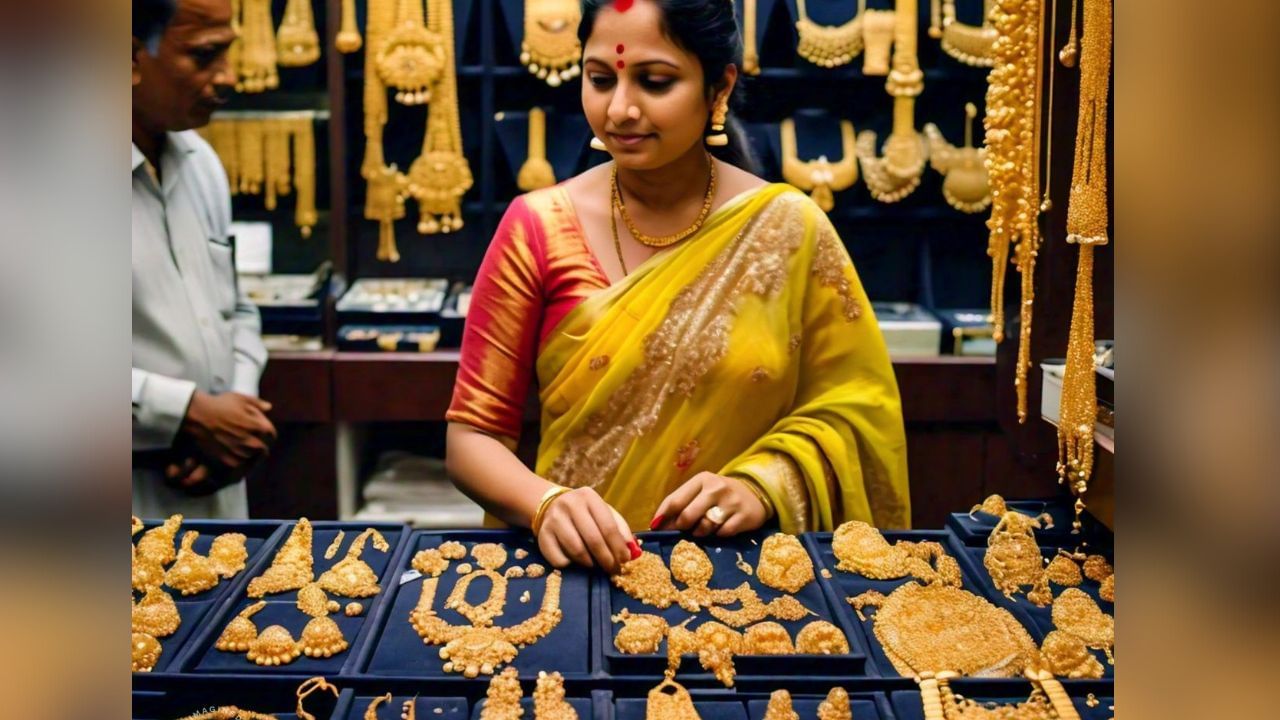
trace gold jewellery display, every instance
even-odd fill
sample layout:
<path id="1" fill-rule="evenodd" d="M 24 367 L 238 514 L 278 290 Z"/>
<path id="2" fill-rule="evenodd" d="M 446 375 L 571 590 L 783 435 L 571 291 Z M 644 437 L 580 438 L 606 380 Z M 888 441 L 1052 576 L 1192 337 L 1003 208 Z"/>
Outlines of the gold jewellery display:
<path id="1" fill-rule="evenodd" d="M 581 44 L 576 34 L 581 18 L 581 6 L 578 0 L 524 0 L 524 36 L 521 43 L 520 62 L 526 66 L 530 72 L 554 88 L 580 75 Z"/>
<path id="2" fill-rule="evenodd" d="M 541 108 L 535 107 L 528 111 L 528 147 L 526 160 L 519 169 L 517 176 L 517 187 L 526 192 L 554 185 L 556 181 L 554 171 L 546 156 L 546 114 Z"/>
<path id="3" fill-rule="evenodd" d="M 743 26 L 742 30 L 743 44 L 743 63 L 742 72 L 748 75 L 758 76 L 761 71 L 759 53 L 757 43 L 757 0 L 743 0 Z"/>
<path id="4" fill-rule="evenodd" d="M 277 715 L 260 713 L 240 708 L 236 706 L 222 706 L 179 718 L 179 720 L 276 720 Z M 331 692 L 336 699 L 339 695 L 339 691 L 337 687 L 331 684 L 323 677 L 312 677 L 302 683 L 297 689 L 295 693 L 297 699 L 294 715 L 300 720 L 316 720 L 316 716 L 305 710 L 304 705 L 305 699 L 316 692 L 321 691 Z"/>
<path id="5" fill-rule="evenodd" d="M 315 63 L 320 57 L 320 42 L 315 23 L 311 0 L 287 0 L 280 27 L 273 31 L 272 0 L 232 0 L 232 27 L 238 32 L 228 52 L 228 61 L 235 76 L 237 91 L 245 93 L 259 93 L 279 87 L 278 67 L 300 67 Z"/>
<path id="6" fill-rule="evenodd" d="M 991 0 L 983 0 L 983 25 L 976 26 L 960 22 L 957 17 L 955 0 L 931 0 L 931 23 L 929 31 L 930 38 L 940 39 L 943 51 L 965 64 L 977 67 L 990 67 L 994 64 L 993 46 L 998 33 L 991 24 L 990 17 Z"/>
<path id="7" fill-rule="evenodd" d="M 796 0 L 797 4 L 798 18 L 795 24 L 798 35 L 797 53 L 810 62 L 825 68 L 833 68 L 849 64 L 863 49 L 864 45 L 862 24 L 866 1 L 858 0 L 857 12 L 851 19 L 837 26 L 826 26 L 816 23 L 808 17 L 805 0 Z"/>
<path id="8" fill-rule="evenodd" d="M 782 157 L 782 175 L 788 183 L 804 191 L 808 191 L 813 199 L 824 211 L 829 212 L 834 208 L 834 193 L 848 189 L 857 181 L 858 173 L 854 125 L 848 120 L 840 120 L 842 157 L 833 163 L 823 154 L 815 160 L 803 161 L 798 158 L 795 125 L 793 118 L 785 118 L 780 125 L 780 138 Z"/>
<path id="9" fill-rule="evenodd" d="M 367 183 L 364 217 L 379 222 L 378 260 L 396 262 L 401 258 L 395 241 L 394 222 L 405 217 L 405 200 L 411 196 L 419 202 L 418 232 L 425 234 L 449 233 L 462 228 L 461 199 L 474 181 L 463 151 L 458 104 L 452 3 L 448 0 L 427 0 L 427 15 L 424 26 L 420 4 L 410 0 L 370 0 L 365 30 L 364 132 L 366 141 L 361 173 Z M 396 87 L 396 100 L 410 105 L 430 101 L 421 154 L 414 160 L 407 174 L 385 161 L 383 153 L 383 130 L 388 120 L 387 87 Z M 348 47 L 357 46 L 358 34 L 352 22 L 343 42 Z"/>
<path id="10" fill-rule="evenodd" d="M 1098 411 L 1094 357 L 1095 353 L 1093 291 L 1092 279 L 1095 247 L 1108 244 L 1107 171 L 1107 106 L 1112 45 L 1112 0 L 1085 0 L 1080 59 L 1080 100 L 1072 182 L 1066 220 L 1067 242 L 1080 246 L 1072 316 L 1064 373 L 1058 430 L 1058 475 L 1076 497 L 1073 531 L 1078 532 L 1081 526 L 1080 518 L 1093 466 L 1095 425 Z"/>
<path id="11" fill-rule="evenodd" d="M 958 148 L 946 141 L 935 124 L 929 123 L 924 126 L 925 135 L 929 143 L 929 156 L 931 167 L 944 176 L 942 191 L 947 203 L 956 209 L 969 214 L 981 212 L 989 208 L 992 200 L 988 171 L 985 164 L 986 148 L 974 148 L 972 144 L 972 124 L 978 112 L 974 103 L 966 103 L 965 108 L 964 146 Z"/>
<path id="12" fill-rule="evenodd" d="M 891 55 L 896 33 L 896 10 L 885 10 L 869 9 L 861 13 L 863 17 L 862 26 L 864 43 L 863 66 L 863 74 L 869 76 L 884 76 L 889 73 Z"/>
<path id="13" fill-rule="evenodd" d="M 948 683 L 958 675 L 952 672 L 926 673 L 916 680 L 920 683 L 922 703 L 925 720 L 1048 720 L 1079 720 L 1079 716 L 1072 702 L 1060 683 L 1043 670 L 1026 672 L 1026 678 L 1032 682 L 1033 690 L 1027 700 L 1013 704 L 1000 705 L 989 702 L 981 702 L 955 694 Z"/>
<path id="14" fill-rule="evenodd" d="M 837 528 L 832 539 L 832 549 L 837 561 L 837 569 L 877 580 L 888 580 L 911 576 L 929 584 L 944 584 L 958 587 L 961 583 L 961 572 L 957 561 L 945 552 L 940 543 L 930 541 L 914 542 L 901 540 L 891 546 L 878 529 L 862 521 L 847 521 Z"/>
<path id="15" fill-rule="evenodd" d="M 541 607 L 535 615 L 513 626 L 501 627 L 495 626 L 495 619 L 503 615 L 507 600 L 508 573 L 498 572 L 508 559 L 506 548 L 494 543 L 481 543 L 472 547 L 470 554 L 478 566 L 473 570 L 469 564 L 461 564 L 456 568 L 462 575 L 445 602 L 445 608 L 456 612 L 468 620 L 469 625 L 450 624 L 438 615 L 434 605 L 439 582 L 439 575 L 424 575 L 418 604 L 409 614 L 409 622 L 426 645 L 443 645 L 438 654 L 444 661 L 443 672 L 455 672 L 471 679 L 481 674 L 492 675 L 501 665 L 511 663 L 518 654 L 518 649 L 542 639 L 557 627 L 563 616 L 560 606 L 562 576 L 558 570 L 547 575 Z M 453 542 L 442 544 L 433 554 L 429 550 L 418 552 L 412 563 L 416 570 L 420 566 L 443 573 L 436 558 L 455 561 L 465 556 L 457 553 L 461 546 Z M 467 588 L 478 578 L 486 578 L 490 584 L 489 595 L 478 606 L 466 601 Z M 538 578 L 544 574 L 540 565 L 532 564 L 510 577 Z M 504 673 L 514 675 L 515 669 L 508 667 Z"/>
<path id="16" fill-rule="evenodd" d="M 995 62 L 990 73 L 986 101 L 986 162 L 993 198 L 987 225 L 990 231 L 988 251 L 993 267 L 991 303 L 995 341 L 1000 343 L 1004 337 L 1004 285 L 1011 252 L 1021 279 L 1019 346 L 1015 374 L 1018 420 L 1024 423 L 1027 415 L 1027 381 L 1030 364 L 1030 340 L 1034 298 L 1034 267 L 1040 241 L 1037 219 L 1040 205 L 1038 151 L 1040 105 L 1039 62 L 1041 47 L 1042 0 L 1027 0 L 1021 3 L 997 3 L 991 7 L 991 21 L 999 36 L 993 44 Z"/>
<path id="17" fill-rule="evenodd" d="M 243 570 L 247 559 L 246 536 L 240 533 L 225 533 L 215 537 L 207 556 L 198 554 L 193 547 L 200 533 L 191 530 L 183 534 L 180 547 L 175 550 L 175 542 L 183 520 L 182 514 L 174 514 L 161 524 L 143 533 L 136 544 L 131 546 L 131 586 L 141 597 L 131 603 L 131 648 L 133 672 L 150 672 L 159 660 L 163 649 L 158 639 L 172 636 L 181 626 L 181 616 L 172 595 L 161 587 L 166 585 L 186 596 L 203 593 L 217 586 L 221 579 L 230 579 Z M 134 516 L 131 520 L 131 535 L 137 535 L 145 529 L 142 521 Z"/>
<path id="18" fill-rule="evenodd" d="M 914 128 L 914 99 L 923 91 L 924 83 L 916 52 L 917 44 L 917 0 L 898 0 L 894 32 L 893 66 L 888 75 L 886 90 L 894 98 L 892 130 L 885 143 L 883 158 L 877 156 L 877 139 L 874 131 L 864 130 L 857 139 L 856 150 L 862 169 L 863 178 L 872 196 L 880 202 L 891 203 L 905 198 L 919 186 L 928 154 L 925 138 Z"/>
<path id="19" fill-rule="evenodd" d="M 276 210 L 279 196 L 286 196 L 296 190 L 294 218 L 302 238 L 309 238 L 318 219 L 316 204 L 316 173 L 314 121 L 327 118 L 326 111 L 281 111 L 277 112 L 227 111 L 216 114 L 208 125 L 198 131 L 210 144 L 219 157 L 227 174 L 231 194 L 263 195 L 266 210 Z"/>

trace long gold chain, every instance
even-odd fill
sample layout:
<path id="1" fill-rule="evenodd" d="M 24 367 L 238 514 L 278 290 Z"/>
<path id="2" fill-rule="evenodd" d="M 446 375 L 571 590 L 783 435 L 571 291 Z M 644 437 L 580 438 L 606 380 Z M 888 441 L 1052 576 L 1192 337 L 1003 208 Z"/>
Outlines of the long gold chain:
<path id="1" fill-rule="evenodd" d="M 813 21 L 808 17 L 805 0 L 797 0 L 798 19 L 795 24 L 799 38 L 797 46 L 797 53 L 810 62 L 826 68 L 833 68 L 847 64 L 863 50 L 864 45 L 862 29 L 863 14 L 865 9 L 865 0 L 859 0 L 857 13 L 849 20 L 839 26 L 824 26 Z"/>
<path id="2" fill-rule="evenodd" d="M 756 38 L 757 28 L 757 0 L 744 0 L 743 7 L 743 72 L 748 75 L 758 76 L 761 71 L 759 55 Z"/>
<path id="3" fill-rule="evenodd" d="M 616 209 L 611 202 L 610 213 L 610 222 L 612 238 L 619 263 L 623 271 L 624 278 L 629 272 L 623 254 L 617 226 L 617 213 Z"/>
<path id="4" fill-rule="evenodd" d="M 710 212 L 716 191 L 717 177 L 714 160 L 708 156 L 710 176 L 702 207 L 693 224 L 683 230 L 664 236 L 650 236 L 643 233 L 636 227 L 626 209 L 617 179 L 617 165 L 612 166 L 610 178 L 612 205 L 617 209 L 633 238 L 645 246 L 656 248 L 665 248 L 688 238 L 700 230 Z"/>
<path id="5" fill-rule="evenodd" d="M 802 190 L 810 192 L 811 196 L 824 211 L 829 212 L 834 208 L 834 193 L 848 189 L 856 182 L 858 176 L 854 125 L 848 120 L 840 120 L 842 157 L 834 163 L 821 155 L 817 160 L 803 161 L 798 158 L 795 126 L 793 118 L 785 118 L 780 125 L 780 138 L 782 154 L 782 175 L 788 183 Z"/>
<path id="6" fill-rule="evenodd" d="M 1080 62 L 1080 104 L 1072 182 L 1067 213 L 1067 242 L 1079 245 L 1078 268 L 1063 383 L 1058 432 L 1059 461 L 1057 467 L 1060 481 L 1065 482 L 1076 496 L 1074 532 L 1080 529 L 1080 515 L 1084 508 L 1083 496 L 1092 472 L 1097 401 L 1094 362 L 1095 351 L 1092 279 L 1094 248 L 1108 243 L 1107 177 L 1106 158 L 1107 109 L 1112 43 L 1112 0 L 1085 0 Z"/>
<path id="7" fill-rule="evenodd" d="M 1004 337 L 1004 287 L 1011 251 L 1021 278 L 1020 331 L 1015 377 L 1018 421 L 1024 423 L 1027 413 L 1027 378 L 1030 365 L 1030 340 L 1034 294 L 1034 268 L 1040 240 L 1037 222 L 1039 195 L 1037 152 L 1040 99 L 1039 91 L 1041 0 L 1027 0 L 1021 4 L 996 3 L 991 6 L 991 23 L 1002 36 L 994 45 L 995 63 L 989 77 L 985 121 L 987 154 L 986 162 L 993 198 L 991 214 L 987 222 L 990 233 L 987 252 L 993 263 L 991 302 L 995 340 L 1000 343 Z"/>

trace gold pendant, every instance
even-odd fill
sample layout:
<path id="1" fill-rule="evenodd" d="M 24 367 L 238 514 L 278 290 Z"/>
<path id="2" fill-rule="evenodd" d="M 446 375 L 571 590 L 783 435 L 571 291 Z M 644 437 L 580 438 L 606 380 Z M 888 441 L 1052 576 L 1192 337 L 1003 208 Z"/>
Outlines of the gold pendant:
<path id="1" fill-rule="evenodd" d="M 517 186 L 526 192 L 554 185 L 556 181 L 553 169 L 546 157 L 546 140 L 545 113 L 541 108 L 535 107 L 528 111 L 528 145 L 527 158 L 518 171 Z"/>
<path id="2" fill-rule="evenodd" d="M 811 559 L 795 536 L 783 533 L 776 533 L 764 539 L 757 568 L 757 575 L 761 582 L 768 586 L 789 593 L 795 593 L 815 579 L 814 569 Z"/>
<path id="3" fill-rule="evenodd" d="M 295 526 L 284 544 L 276 554 L 270 566 L 258 577 L 251 580 L 246 590 L 248 597 L 259 598 L 265 595 L 300 589 L 313 580 L 312 535 L 312 527 L 308 519 L 302 517 Z"/>
<path id="4" fill-rule="evenodd" d="M 990 0 L 983 0 L 983 22 L 981 26 L 977 26 L 959 22 L 957 18 L 955 0 L 941 0 L 942 8 L 941 31 L 935 35 L 935 28 L 930 28 L 930 35 L 940 37 L 942 50 L 964 64 L 977 67 L 993 67 L 995 59 L 992 46 L 999 34 L 991 24 L 989 18 Z"/>
<path id="5" fill-rule="evenodd" d="M 287 0 L 283 19 L 277 31 L 276 39 L 278 62 L 279 66 L 292 67 L 305 66 L 316 62 L 320 55 L 320 43 L 316 29 L 310 0 Z"/>
<path id="6" fill-rule="evenodd" d="M 215 565 L 209 558 L 197 554 L 193 548 L 194 541 L 198 538 L 199 533 L 195 531 L 187 531 L 183 537 L 181 547 L 174 563 L 165 575 L 165 583 L 178 591 L 184 596 L 201 593 L 213 588 L 220 582 L 220 576 Z"/>
<path id="7" fill-rule="evenodd" d="M 520 62 L 527 66 L 530 73 L 545 81 L 551 87 L 556 87 L 580 75 L 581 45 L 576 33 L 582 16 L 578 0 L 526 0 L 524 6 L 524 37 L 521 43 Z"/>
<path id="8" fill-rule="evenodd" d="M 972 143 L 972 122 L 976 115 L 976 106 L 972 103 L 966 103 L 965 145 L 959 149 L 947 142 L 935 124 L 929 123 L 924 126 L 924 132 L 929 144 L 929 161 L 933 169 L 944 176 L 942 192 L 948 204 L 956 209 L 969 214 L 977 213 L 989 208 L 992 200 L 988 174 L 985 163 L 986 157 L 985 148 L 973 148 Z"/>
<path id="9" fill-rule="evenodd" d="M 692 699 L 687 690 L 669 675 L 659 685 L 650 690 L 647 696 L 646 711 L 646 720 L 701 720 L 694 707 Z"/>
<path id="10" fill-rule="evenodd" d="M 406 105 L 418 105 L 430 102 L 433 87 L 438 83 L 446 69 L 451 48 L 452 38 L 430 30 L 424 24 L 422 0 L 398 0 L 395 23 L 380 47 L 377 57 L 377 70 L 383 82 L 388 86 L 397 89 L 395 100 Z"/>
<path id="11" fill-rule="evenodd" d="M 389 552 L 390 546 L 378 530 L 369 527 L 353 540 L 345 557 L 322 574 L 316 582 L 323 590 L 345 597 L 369 597 L 380 593 L 377 575 L 367 563 L 360 558 L 367 540 L 371 539 L 375 548 L 384 553 Z"/>

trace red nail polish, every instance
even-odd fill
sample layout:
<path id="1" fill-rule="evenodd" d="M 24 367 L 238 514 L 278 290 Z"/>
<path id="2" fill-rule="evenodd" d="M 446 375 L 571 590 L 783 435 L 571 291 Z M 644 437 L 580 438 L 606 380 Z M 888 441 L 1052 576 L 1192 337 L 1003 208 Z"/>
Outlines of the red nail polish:
<path id="1" fill-rule="evenodd" d="M 628 541 L 627 546 L 630 552 L 630 559 L 634 560 L 638 558 L 643 554 L 635 540 Z"/>
<path id="2" fill-rule="evenodd" d="M 662 523 L 664 519 L 663 515 L 659 514 L 654 517 L 650 524 L 650 530 L 656 530 Z"/>

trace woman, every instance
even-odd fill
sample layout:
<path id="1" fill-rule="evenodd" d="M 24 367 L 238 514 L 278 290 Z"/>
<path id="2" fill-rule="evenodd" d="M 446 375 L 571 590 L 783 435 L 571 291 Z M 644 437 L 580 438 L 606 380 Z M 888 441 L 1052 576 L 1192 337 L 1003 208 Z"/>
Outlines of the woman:
<path id="1" fill-rule="evenodd" d="M 579 32 L 583 45 L 583 108 L 596 139 L 615 161 L 511 202 L 475 281 L 452 406 L 448 414 L 448 470 L 458 486 L 501 522 L 534 528 L 541 551 L 556 567 L 575 562 L 612 572 L 639 553 L 632 529 L 674 529 L 725 536 L 757 528 L 774 519 L 784 532 L 831 528 L 847 518 L 898 528 L 909 524 L 905 445 L 898 390 L 882 337 L 849 257 L 824 214 L 804 194 L 784 184 L 769 184 L 734 164 L 749 165 L 743 133 L 729 120 L 730 139 L 719 128 L 738 77 L 741 43 L 730 0 L 586 0 Z M 534 473 L 513 455 L 529 385 L 535 376 L 541 402 L 541 443 Z"/>

